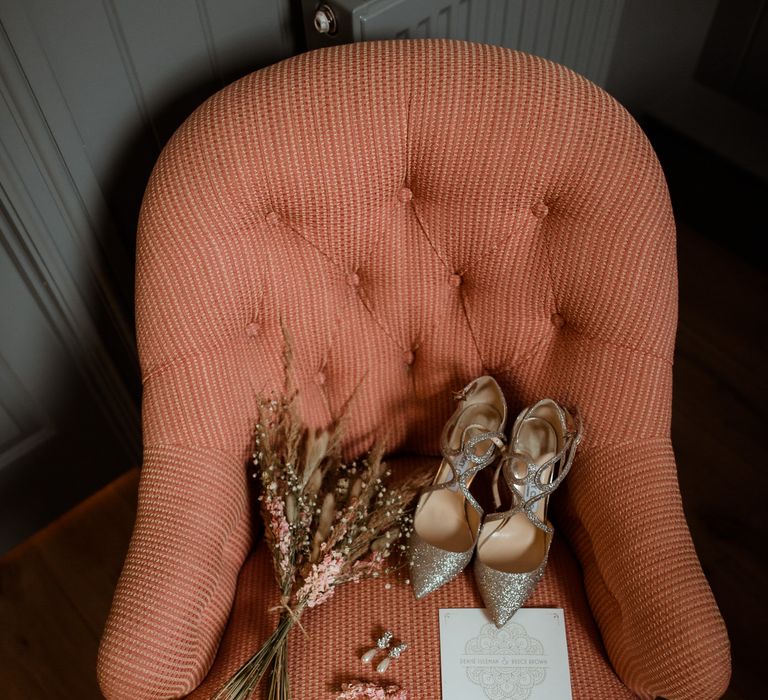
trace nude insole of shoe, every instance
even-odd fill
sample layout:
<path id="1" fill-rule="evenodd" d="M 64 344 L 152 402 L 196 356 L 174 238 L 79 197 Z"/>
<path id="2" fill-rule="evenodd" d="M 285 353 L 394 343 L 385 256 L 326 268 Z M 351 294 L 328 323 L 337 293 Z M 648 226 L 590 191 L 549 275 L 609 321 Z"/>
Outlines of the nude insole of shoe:
<path id="1" fill-rule="evenodd" d="M 425 541 L 432 545 L 448 551 L 463 552 L 472 547 L 479 524 L 479 516 L 476 510 L 466 502 L 464 494 L 459 490 L 442 489 L 423 494 L 419 501 L 414 527 L 418 535 Z M 479 433 L 498 430 L 501 426 L 502 416 L 498 409 L 486 403 L 471 402 L 460 414 L 447 438 L 449 447 L 455 450 L 460 448 L 469 439 Z M 451 467 L 444 458 L 433 483 L 438 484 L 450 481 L 453 475 Z M 486 440 L 475 447 L 475 454 L 480 455 L 487 451 L 489 444 Z M 470 468 L 475 465 L 469 463 L 465 468 Z M 468 479 L 468 487 L 473 479 Z"/>
<path id="2" fill-rule="evenodd" d="M 547 533 L 536 527 L 523 512 L 514 515 L 510 518 L 488 521 L 483 525 L 478 544 L 478 556 L 483 563 L 494 569 L 510 573 L 526 573 L 534 570 L 540 565 L 546 553 Z M 540 465 L 555 456 L 558 450 L 558 438 L 552 423 L 543 418 L 531 417 L 526 420 L 519 433 L 519 438 L 516 448 L 528 453 L 535 464 Z M 511 504 L 511 495 L 505 478 L 499 474 L 498 481 L 494 486 L 497 498 L 506 504 Z M 545 497 L 535 504 L 534 514 L 545 523 Z M 546 484 L 550 478 L 551 466 L 541 473 L 540 482 Z M 526 499 L 525 485 L 515 486 L 521 496 Z M 516 470 L 515 477 L 521 478 L 526 475 Z M 523 465 L 519 461 L 514 466 Z"/>

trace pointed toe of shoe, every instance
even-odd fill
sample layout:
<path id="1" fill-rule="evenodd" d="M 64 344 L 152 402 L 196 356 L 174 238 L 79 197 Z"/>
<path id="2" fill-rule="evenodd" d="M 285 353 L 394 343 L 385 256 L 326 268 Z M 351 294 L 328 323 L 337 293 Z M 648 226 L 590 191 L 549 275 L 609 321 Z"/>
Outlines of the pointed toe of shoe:
<path id="1" fill-rule="evenodd" d="M 436 590 L 459 574 L 470 561 L 472 554 L 472 549 L 466 552 L 454 552 L 441 549 L 430 544 L 422 539 L 414 532 L 411 536 L 409 552 L 409 564 L 411 585 L 416 599 L 420 599 Z"/>
<path id="2" fill-rule="evenodd" d="M 437 588 L 430 585 L 429 579 L 411 573 L 411 583 L 414 596 L 416 600 L 420 600 Z"/>
<path id="3" fill-rule="evenodd" d="M 410 569 L 410 580 L 413 593 L 416 599 L 420 600 L 440 586 L 443 583 L 435 577 L 428 571 L 424 571 L 422 567 L 411 564 Z"/>
<path id="4" fill-rule="evenodd" d="M 521 573 L 509 573 L 496 570 L 476 560 L 474 570 L 475 579 L 489 615 L 497 627 L 503 627 L 517 611 L 527 600 L 544 574 L 545 566 L 543 565 L 531 572 Z"/>

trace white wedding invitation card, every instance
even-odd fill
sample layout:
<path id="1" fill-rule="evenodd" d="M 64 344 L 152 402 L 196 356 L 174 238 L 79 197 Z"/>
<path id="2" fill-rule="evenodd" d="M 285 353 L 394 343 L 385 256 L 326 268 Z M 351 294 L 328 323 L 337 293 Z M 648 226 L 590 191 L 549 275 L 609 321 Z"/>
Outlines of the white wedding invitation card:
<path id="1" fill-rule="evenodd" d="M 439 610 L 442 693 L 442 700 L 572 700 L 565 629 L 562 609 L 521 609 L 499 630 L 482 608 L 465 609 L 443 609 Z"/>

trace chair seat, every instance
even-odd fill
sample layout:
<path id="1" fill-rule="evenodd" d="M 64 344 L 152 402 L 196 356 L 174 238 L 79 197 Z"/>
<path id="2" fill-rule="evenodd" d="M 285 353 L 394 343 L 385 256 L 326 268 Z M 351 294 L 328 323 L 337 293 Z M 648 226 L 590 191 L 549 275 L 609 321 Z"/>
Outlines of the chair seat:
<path id="1" fill-rule="evenodd" d="M 438 700 L 441 695 L 438 610 L 442 608 L 482 607 L 482 601 L 473 580 L 470 566 L 456 579 L 420 601 L 416 601 L 409 586 L 404 583 L 405 573 L 342 586 L 329 601 L 303 615 L 302 622 L 307 634 L 296 628 L 290 633 L 289 656 L 292 698 L 306 700 L 331 700 L 336 697 L 340 684 L 356 678 L 397 683 L 409 691 L 412 700 Z M 616 676 L 607 658 L 584 593 L 580 569 L 566 540 L 556 532 L 546 573 L 528 603 L 529 607 L 559 607 L 564 609 L 573 697 L 592 700 L 635 697 Z M 277 620 L 277 613 L 269 610 L 279 603 L 269 552 L 262 540 L 250 556 L 240 574 L 234 606 L 214 664 L 202 685 L 189 698 L 208 699 L 261 644 L 273 630 Z M 397 638 L 408 642 L 410 647 L 383 677 L 360 662 L 359 657 L 385 629 L 391 629 Z"/>

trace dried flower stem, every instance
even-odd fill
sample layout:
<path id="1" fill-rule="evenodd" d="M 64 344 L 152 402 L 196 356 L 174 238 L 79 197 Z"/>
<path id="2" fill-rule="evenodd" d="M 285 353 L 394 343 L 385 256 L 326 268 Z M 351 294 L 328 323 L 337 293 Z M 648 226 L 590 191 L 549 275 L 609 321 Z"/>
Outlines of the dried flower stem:
<path id="1" fill-rule="evenodd" d="M 279 682 L 275 680 L 275 671 L 274 667 L 270 679 L 269 700 L 286 700 L 290 697 L 288 693 L 287 666 L 287 636 L 295 621 L 289 615 L 283 614 L 275 630 L 260 649 L 247 661 L 213 697 L 212 700 L 238 700 L 250 697 L 255 690 L 259 682 L 275 658 L 280 656 L 280 667 L 285 676 L 283 685 L 284 691 L 283 695 L 273 693 L 281 690 Z"/>
<path id="2" fill-rule="evenodd" d="M 253 474 L 261 486 L 260 503 L 265 526 L 265 540 L 272 556 L 275 578 L 281 594 L 280 607 L 284 609 L 276 629 L 259 651 L 250 658 L 215 696 L 213 700 L 247 700 L 269 670 L 268 687 L 268 700 L 290 700 L 287 637 L 294 624 L 301 626 L 299 620 L 305 609 L 318 606 L 333 596 L 337 587 L 347 582 L 377 577 L 396 568 L 388 563 L 389 556 L 405 549 L 403 541 L 413 528 L 408 506 L 425 482 L 423 474 L 410 475 L 392 488 L 386 484 L 391 471 L 383 460 L 384 448 L 378 444 L 365 456 L 348 464 L 342 457 L 341 420 L 334 429 L 317 431 L 308 429 L 299 418 L 296 392 L 287 399 L 260 402 L 260 419 L 254 435 Z"/>

